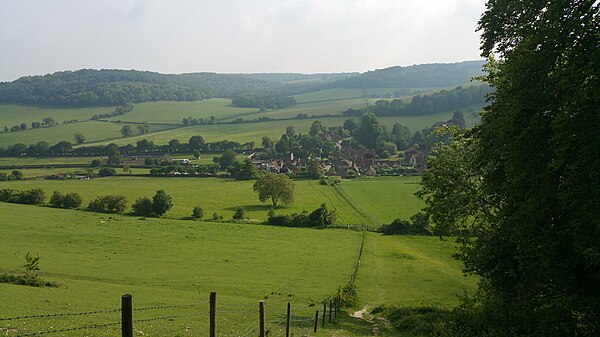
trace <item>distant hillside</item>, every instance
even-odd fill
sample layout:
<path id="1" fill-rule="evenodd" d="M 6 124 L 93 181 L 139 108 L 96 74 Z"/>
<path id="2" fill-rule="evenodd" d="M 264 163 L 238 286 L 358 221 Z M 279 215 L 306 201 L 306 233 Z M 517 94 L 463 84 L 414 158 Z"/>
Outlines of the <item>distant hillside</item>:
<path id="1" fill-rule="evenodd" d="M 273 82 L 286 84 L 307 83 L 311 84 L 322 83 L 331 83 L 338 80 L 358 75 L 360 73 L 323 73 L 313 74 L 291 73 L 255 73 L 251 74 L 237 74 L 240 76 L 253 79 Z"/>
<path id="2" fill-rule="evenodd" d="M 287 96 L 334 88 L 395 88 L 398 93 L 413 93 L 415 89 L 451 87 L 467 83 L 473 76 L 480 75 L 483 61 L 468 61 L 459 63 L 443 64 L 428 64 L 405 67 L 394 67 L 371 71 L 361 74 L 354 73 L 320 74 L 274 73 L 242 74 L 193 73 L 176 75 L 134 70 L 100 70 L 84 69 L 76 71 L 65 71 L 47 75 L 22 77 L 12 82 L 0 82 L 0 103 L 9 103 L 61 107 L 117 106 L 129 101 L 134 103 L 156 101 L 193 101 L 214 97 L 230 97 L 249 92 L 274 96 Z"/>
<path id="3" fill-rule="evenodd" d="M 359 75 L 336 81 L 330 84 L 331 87 L 352 88 L 436 88 L 457 86 L 469 82 L 471 78 L 482 74 L 482 68 L 484 61 L 467 61 L 458 63 L 438 64 L 426 64 L 403 67 L 398 66 L 366 72 Z"/>
<path id="4" fill-rule="evenodd" d="M 120 105 L 128 101 L 133 103 L 165 100 L 176 101 L 194 101 L 212 97 L 231 97 L 239 93 L 249 91 L 271 91 L 277 89 L 277 84 L 262 80 L 243 77 L 238 75 L 207 73 L 196 73 L 176 75 L 132 70 L 100 70 L 84 69 L 76 71 L 67 71 L 41 76 L 22 77 L 12 82 L 0 83 L 0 103 L 14 103 L 38 105 L 75 107 L 107 105 L 111 106 Z"/>

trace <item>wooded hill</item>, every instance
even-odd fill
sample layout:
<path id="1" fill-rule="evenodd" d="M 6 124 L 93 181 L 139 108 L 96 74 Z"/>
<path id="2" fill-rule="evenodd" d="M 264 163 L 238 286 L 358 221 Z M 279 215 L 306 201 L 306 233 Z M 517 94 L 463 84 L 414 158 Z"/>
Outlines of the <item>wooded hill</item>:
<path id="1" fill-rule="evenodd" d="M 429 64 L 404 67 L 395 67 L 358 74 L 347 73 L 337 74 L 221 74 L 212 73 L 164 74 L 145 71 L 127 70 L 101 70 L 85 69 L 74 71 L 66 71 L 40 76 L 29 76 L 20 78 L 12 82 L 0 83 L 0 103 L 12 103 L 62 107 L 115 106 L 130 102 L 136 103 L 154 101 L 195 101 L 213 97 L 233 97 L 246 92 L 263 93 L 279 97 L 331 88 L 384 88 L 413 89 L 450 87 L 467 83 L 473 76 L 480 75 L 483 61 L 470 61 L 461 63 L 443 64 Z"/>

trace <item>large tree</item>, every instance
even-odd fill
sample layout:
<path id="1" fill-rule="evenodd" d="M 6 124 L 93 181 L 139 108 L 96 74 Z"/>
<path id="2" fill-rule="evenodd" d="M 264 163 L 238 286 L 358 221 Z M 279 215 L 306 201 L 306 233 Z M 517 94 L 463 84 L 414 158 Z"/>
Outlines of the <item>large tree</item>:
<path id="1" fill-rule="evenodd" d="M 457 326 L 461 335 L 512 336 L 600 336 L 600 194 L 600 138 L 597 134 L 600 123 L 600 85 L 600 30 L 598 1 L 489 1 L 479 24 L 482 35 L 482 54 L 491 55 L 485 80 L 495 88 L 490 105 L 484 109 L 480 125 L 450 146 L 439 150 L 440 154 L 429 166 L 430 171 L 424 176 L 421 194 L 425 199 L 434 224 L 439 228 L 465 234 L 459 255 L 467 271 L 481 276 L 480 291 L 474 302 L 465 302 Z"/>
<path id="2" fill-rule="evenodd" d="M 253 186 L 254 191 L 258 193 L 259 200 L 264 203 L 267 199 L 271 200 L 273 206 L 277 206 L 277 204 L 280 200 L 286 204 L 293 202 L 294 183 L 287 175 L 283 174 L 269 173 L 260 177 L 259 177 Z"/>

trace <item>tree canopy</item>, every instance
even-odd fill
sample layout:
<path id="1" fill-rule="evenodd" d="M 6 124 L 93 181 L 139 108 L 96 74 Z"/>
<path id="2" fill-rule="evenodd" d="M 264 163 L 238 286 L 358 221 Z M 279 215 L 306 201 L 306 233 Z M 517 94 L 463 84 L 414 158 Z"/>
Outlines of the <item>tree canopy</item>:
<path id="1" fill-rule="evenodd" d="M 268 173 L 258 178 L 253 187 L 254 191 L 258 193 L 259 201 L 264 202 L 268 199 L 270 199 L 273 206 L 277 206 L 278 202 L 281 201 L 285 204 L 293 202 L 294 183 L 287 175 L 283 174 Z"/>
<path id="2" fill-rule="evenodd" d="M 482 276 L 478 296 L 461 307 L 456 327 L 462 336 L 596 336 L 600 334 L 600 178 L 600 140 L 598 136 L 600 96 L 600 47 L 599 3 L 592 1 L 528 1 L 489 1 L 478 26 L 482 34 L 482 52 L 484 56 L 495 54 L 497 59 L 490 57 L 484 79 L 495 88 L 490 105 L 483 110 L 481 124 L 473 131 L 458 136 L 453 145 L 439 149 L 437 158 L 430 161 L 420 194 L 425 198 L 428 210 L 438 231 L 462 234 L 462 247 L 459 254 L 466 271 Z"/>

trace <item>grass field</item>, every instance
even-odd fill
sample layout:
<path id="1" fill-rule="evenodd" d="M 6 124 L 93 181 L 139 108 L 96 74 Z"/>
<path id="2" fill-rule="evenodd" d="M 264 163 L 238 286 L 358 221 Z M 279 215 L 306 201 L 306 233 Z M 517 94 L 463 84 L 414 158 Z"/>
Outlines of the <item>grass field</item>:
<path id="1" fill-rule="evenodd" d="M 175 309 L 133 312 L 135 319 L 197 312 L 198 317 L 136 324 L 137 335 L 151 335 L 186 336 L 206 335 L 208 318 L 206 301 L 210 290 L 218 291 L 220 336 L 239 336 L 257 320 L 257 301 L 265 299 L 269 320 L 280 321 L 286 301 L 293 301 L 296 315 L 310 317 L 314 312 L 307 304 L 320 300 L 346 281 L 353 265 L 361 235 L 356 231 L 294 229 L 265 226 L 207 223 L 158 219 L 140 220 L 128 217 L 99 215 L 93 213 L 0 203 L 0 211 L 7 222 L 0 229 L 0 244 L 1 268 L 5 270 L 20 270 L 27 252 L 41 255 L 41 277 L 61 283 L 60 288 L 37 288 L 0 284 L 0 317 L 53 312 L 75 312 L 119 308 L 121 293 L 133 293 L 135 307 L 191 303 L 201 304 L 199 308 L 187 310 Z M 12 322 L 0 322 L 0 331 L 7 331 L 7 326 L 20 332 L 107 322 L 119 321 L 119 312 L 92 316 L 77 316 L 66 319 L 42 319 Z M 97 336 L 116 335 L 117 329 L 95 329 L 72 334 L 78 336 Z M 274 333 L 281 327 L 268 323 Z"/>
<path id="2" fill-rule="evenodd" d="M 108 139 L 121 138 L 122 136 L 120 132 L 122 125 L 117 123 L 112 123 L 97 121 L 89 121 L 80 123 L 68 124 L 63 124 L 52 127 L 34 129 L 30 129 L 23 131 L 6 133 L 0 134 L 0 147 L 7 147 L 18 143 L 22 143 L 27 145 L 34 144 L 39 141 L 47 141 L 51 146 L 61 141 L 68 141 L 75 144 L 74 134 L 78 132 L 82 134 L 86 139 L 84 146 L 88 143 Z M 155 132 L 169 128 L 173 126 L 158 125 L 150 125 L 150 132 Z M 138 130 L 133 126 L 134 133 Z"/>
<path id="3" fill-rule="evenodd" d="M 374 233 L 368 233 L 363 253 L 360 270 L 357 279 L 357 284 L 360 294 L 361 307 L 367 305 L 371 307 L 384 304 L 389 305 L 414 307 L 425 306 L 439 306 L 448 308 L 458 304 L 458 296 L 462 295 L 463 291 L 474 291 L 477 281 L 475 277 L 465 277 L 461 270 L 461 263 L 455 260 L 451 256 L 456 250 L 456 245 L 451 238 L 446 241 L 442 241 L 436 237 L 400 236 L 385 236 Z"/>
<path id="4" fill-rule="evenodd" d="M 114 107 L 71 108 L 52 108 L 33 106 L 6 104 L 0 104 L 0 128 L 9 127 L 23 123 L 26 123 L 29 129 L 31 126 L 31 122 L 42 122 L 42 118 L 49 117 L 54 118 L 56 122 L 61 123 L 66 120 L 79 120 L 81 121 L 90 119 L 94 114 L 110 113 L 114 111 Z"/>
<path id="5" fill-rule="evenodd" d="M 172 218 L 182 218 L 190 216 L 192 208 L 197 205 L 203 207 L 206 216 L 210 217 L 215 212 L 227 219 L 231 218 L 238 207 L 243 208 L 250 219 L 265 220 L 271 204 L 260 203 L 252 188 L 253 181 L 237 181 L 229 179 L 209 178 L 149 178 L 124 176 L 120 177 L 99 178 L 91 180 L 70 180 L 62 181 L 32 180 L 5 182 L 0 182 L 0 188 L 11 188 L 23 190 L 34 188 L 44 189 L 48 199 L 55 189 L 63 193 L 76 192 L 82 196 L 85 205 L 97 196 L 111 194 L 120 194 L 127 197 L 130 205 L 138 198 L 144 196 L 152 196 L 158 189 L 163 189 L 173 197 L 174 208 L 165 216 Z M 386 177 L 382 178 L 363 178 L 343 181 L 339 186 L 350 197 L 345 199 L 332 187 L 320 185 L 316 180 L 295 180 L 295 202 L 286 206 L 279 206 L 275 209 L 276 213 L 289 214 L 305 210 L 311 211 L 323 203 L 336 210 L 339 224 L 365 224 L 378 225 L 391 222 L 395 217 L 408 218 L 422 208 L 422 202 L 413 195 L 418 186 L 418 177 Z M 381 222 L 373 223 L 361 213 L 365 209 Z M 71 170 L 63 169 L 59 173 Z"/>
<path id="6" fill-rule="evenodd" d="M 422 201 L 414 196 L 420 185 L 420 177 L 361 177 L 363 178 L 344 181 L 339 187 L 349 195 L 352 202 L 358 204 L 360 208 L 367 210 L 383 223 L 389 223 L 396 218 L 407 219 L 422 209 L 424 205 Z"/>
<path id="7" fill-rule="evenodd" d="M 257 196 L 252 189 L 253 181 L 236 181 L 228 179 L 208 178 L 152 178 L 130 177 L 111 177 L 88 180 L 68 180 L 64 181 L 32 180 L 5 182 L 0 183 L 0 188 L 11 188 L 24 190 L 34 188 L 40 188 L 44 190 L 48 199 L 55 189 L 61 192 L 77 192 L 82 196 L 85 206 L 97 196 L 111 194 L 119 194 L 127 197 L 129 206 L 138 198 L 144 196 L 151 197 L 158 189 L 164 189 L 173 199 L 174 207 L 166 216 L 170 218 L 180 218 L 189 217 L 194 206 L 199 205 L 203 207 L 206 217 L 211 217 L 215 212 L 227 219 L 231 219 L 237 208 L 242 207 L 250 219 L 266 220 L 270 204 L 259 202 Z M 296 182 L 295 203 L 285 206 L 279 206 L 275 209 L 276 213 L 288 214 L 300 212 L 304 210 L 311 211 L 319 207 L 322 202 L 337 210 L 339 223 L 344 224 L 348 223 L 355 224 L 367 221 L 343 200 L 332 187 L 319 185 L 318 181 L 302 180 Z"/>
<path id="8" fill-rule="evenodd" d="M 292 118 L 302 113 L 311 116 L 334 115 L 340 114 L 341 112 L 351 108 L 356 109 L 361 109 L 366 107 L 367 101 L 365 98 L 349 98 L 351 99 L 332 100 L 317 102 L 297 104 L 283 109 L 267 112 L 260 115 L 273 118 Z"/>
<path id="9" fill-rule="evenodd" d="M 344 88 L 335 88 L 331 89 L 327 89 L 293 96 L 298 103 L 306 103 L 322 101 L 335 100 L 347 99 L 356 98 L 360 98 L 364 96 L 362 89 Z"/>
<path id="10" fill-rule="evenodd" d="M 258 123 L 232 124 L 203 125 L 193 126 L 161 131 L 149 134 L 98 142 L 93 145 L 102 144 L 106 145 L 112 142 L 120 145 L 133 144 L 137 141 L 145 138 L 157 144 L 166 144 L 172 139 L 179 139 L 182 143 L 187 141 L 191 136 L 200 135 L 208 142 L 227 140 L 243 143 L 253 141 L 259 147 L 263 136 L 267 136 L 277 141 L 285 131 L 287 126 L 293 125 L 297 133 L 307 133 L 314 120 L 319 120 L 323 126 L 342 126 L 347 117 L 331 117 L 329 118 L 316 118 L 273 121 Z M 449 120 L 452 116 L 452 111 L 424 116 L 405 116 L 383 117 L 378 119 L 391 130 L 393 124 L 398 123 L 408 126 L 412 133 L 429 126 L 436 122 Z M 467 124 L 473 126 L 478 119 L 469 114 L 464 114 Z"/>
<path id="11" fill-rule="evenodd" d="M 146 121 L 150 123 L 161 123 L 182 124 L 182 119 L 188 117 L 208 119 L 212 116 L 217 120 L 221 120 L 229 118 L 234 119 L 238 117 L 259 113 L 258 109 L 252 108 L 241 108 L 231 106 L 231 100 L 223 98 L 214 98 L 200 101 L 188 102 L 179 102 L 165 101 L 142 103 L 135 104 L 134 110 L 124 115 L 111 118 L 111 120 L 118 120 L 126 122 L 139 122 Z"/>

